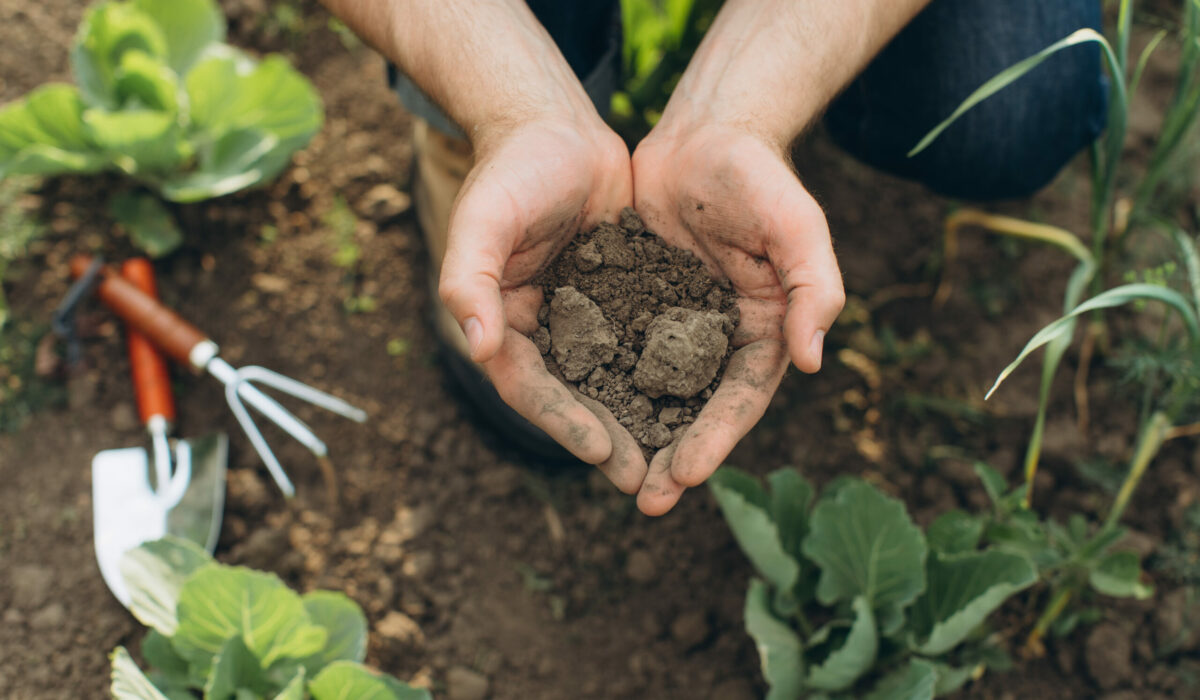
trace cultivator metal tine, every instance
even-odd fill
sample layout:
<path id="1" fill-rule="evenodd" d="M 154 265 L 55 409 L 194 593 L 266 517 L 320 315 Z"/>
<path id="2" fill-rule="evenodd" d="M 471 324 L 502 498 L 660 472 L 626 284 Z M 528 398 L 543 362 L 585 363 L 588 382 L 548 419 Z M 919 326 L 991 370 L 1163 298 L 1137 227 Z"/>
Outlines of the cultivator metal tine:
<path id="1" fill-rule="evenodd" d="M 226 384 L 226 398 L 236 418 L 281 490 L 288 496 L 294 495 L 294 487 L 246 408 L 247 404 L 303 444 L 319 459 L 328 455 L 327 446 L 315 434 L 310 427 L 273 399 L 257 389 L 256 382 L 360 423 L 366 420 L 366 413 L 337 397 L 263 367 L 253 365 L 236 370 L 217 357 L 209 362 L 207 370 Z"/>

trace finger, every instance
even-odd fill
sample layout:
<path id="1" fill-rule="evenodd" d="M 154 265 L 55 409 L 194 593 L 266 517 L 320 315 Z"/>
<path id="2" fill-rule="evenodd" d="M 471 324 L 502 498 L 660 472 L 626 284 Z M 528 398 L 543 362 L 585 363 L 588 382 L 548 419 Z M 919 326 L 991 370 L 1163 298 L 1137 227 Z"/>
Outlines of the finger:
<path id="1" fill-rule="evenodd" d="M 792 362 L 804 372 L 813 373 L 821 368 L 824 338 L 845 304 L 845 294 L 826 219 L 816 202 L 803 189 L 799 189 L 788 204 L 777 209 L 776 214 L 781 220 L 768 244 L 768 255 L 775 267 L 787 296 L 787 310 L 784 322 L 784 332 Z"/>
<path id="2" fill-rule="evenodd" d="M 603 404 L 582 394 L 575 390 L 571 390 L 571 395 L 598 417 L 608 432 L 612 443 L 612 453 L 608 460 L 596 465 L 599 470 L 622 492 L 631 495 L 638 492 L 646 476 L 647 466 L 643 453 L 634 438 Z"/>
<path id="3" fill-rule="evenodd" d="M 543 300 L 542 288 L 531 285 L 525 285 L 507 290 L 501 292 L 505 317 L 509 326 L 528 336 L 535 332 L 540 325 L 536 319 Z"/>
<path id="4" fill-rule="evenodd" d="M 779 340 L 762 340 L 746 346 L 732 355 L 717 389 L 680 442 L 670 465 L 672 479 L 685 486 L 699 486 L 720 466 L 736 444 L 761 418 L 781 380 L 789 359 L 784 346 Z"/>
<path id="5" fill-rule="evenodd" d="M 651 461 L 645 478 L 637 494 L 637 506 L 645 515 L 657 517 L 669 512 L 679 500 L 686 488 L 672 477 L 671 470 L 672 459 L 681 440 L 677 440 L 655 454 Z"/>
<path id="6" fill-rule="evenodd" d="M 581 460 L 590 464 L 599 464 L 608 461 L 613 451 L 613 446 L 607 430 L 595 415 L 572 397 L 567 388 L 547 372 L 540 354 L 532 342 L 515 330 L 509 328 L 504 331 L 504 341 L 499 351 L 483 366 L 501 398 L 522 416 L 544 431 L 553 439 Z"/>
<path id="7" fill-rule="evenodd" d="M 500 350 L 505 338 L 505 324 L 500 286 L 504 266 L 512 253 L 514 233 L 504 227 L 513 225 L 496 222 L 494 208 L 488 206 L 488 198 L 475 188 L 461 199 L 451 216 L 446 253 L 442 266 L 439 284 L 439 295 L 466 335 L 471 360 L 482 363 L 490 359 Z"/>

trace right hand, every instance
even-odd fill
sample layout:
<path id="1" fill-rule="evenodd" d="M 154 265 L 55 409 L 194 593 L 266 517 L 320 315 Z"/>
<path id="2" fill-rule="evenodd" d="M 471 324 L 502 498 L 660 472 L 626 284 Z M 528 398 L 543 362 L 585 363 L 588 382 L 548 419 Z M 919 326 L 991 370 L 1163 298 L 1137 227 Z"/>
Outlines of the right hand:
<path id="1" fill-rule="evenodd" d="M 632 204 L 632 179 L 629 153 L 622 140 L 595 117 L 584 124 L 559 117 L 540 117 L 490 130 L 474 139 L 475 164 L 466 179 L 450 217 L 447 249 L 438 289 L 442 300 L 463 328 L 473 360 L 481 365 L 503 400 L 584 462 L 597 465 L 621 491 L 637 493 L 648 467 L 633 437 L 599 404 L 571 390 L 549 374 L 537 349 L 527 336 L 537 329 L 537 314 L 544 298 L 540 289 L 528 283 L 582 229 L 617 220 L 621 209 Z"/>

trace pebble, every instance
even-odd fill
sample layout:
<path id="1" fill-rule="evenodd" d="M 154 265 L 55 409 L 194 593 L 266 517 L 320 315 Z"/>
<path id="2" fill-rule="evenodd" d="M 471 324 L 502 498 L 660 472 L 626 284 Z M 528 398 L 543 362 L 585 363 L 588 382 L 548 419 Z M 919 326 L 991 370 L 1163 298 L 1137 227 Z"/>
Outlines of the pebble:
<path id="1" fill-rule="evenodd" d="M 707 613 L 702 610 L 690 610 L 678 616 L 671 624 L 671 634 L 673 639 L 685 650 L 693 649 L 703 643 L 709 637 L 710 629 Z"/>
<path id="2" fill-rule="evenodd" d="M 576 266 L 583 272 L 590 272 L 600 267 L 603 262 L 603 259 L 594 241 L 591 241 L 578 247 L 576 254 Z"/>
<path id="3" fill-rule="evenodd" d="M 420 626 L 413 619 L 401 612 L 393 610 L 387 613 L 375 626 L 375 632 L 382 637 L 403 643 L 410 646 L 416 646 L 424 644 L 425 638 Z"/>
<path id="4" fill-rule="evenodd" d="M 488 678 L 482 674 L 462 666 L 456 666 L 449 669 L 446 676 L 447 684 L 447 697 L 451 700 L 482 700 L 487 697 L 489 688 Z"/>
<path id="5" fill-rule="evenodd" d="M 1090 675 L 1103 690 L 1112 689 L 1122 684 L 1133 675 L 1132 662 L 1132 643 L 1128 632 L 1111 623 L 1100 623 L 1088 635 L 1085 646 L 1085 662 Z"/>
<path id="6" fill-rule="evenodd" d="M 660 449 L 670 445 L 672 438 L 672 434 L 669 428 L 661 422 L 653 423 L 647 430 L 645 441 L 652 447 Z"/>
<path id="7" fill-rule="evenodd" d="M 110 420 L 112 428 L 119 432 L 130 432 L 136 429 L 139 425 L 138 417 L 132 404 L 128 402 L 122 401 L 115 404 L 110 411 Z"/>
<path id="8" fill-rule="evenodd" d="M 403 562 L 401 570 L 404 575 L 413 578 L 423 578 L 433 570 L 435 561 L 434 554 L 428 551 L 412 552 Z"/>
<path id="9" fill-rule="evenodd" d="M 657 576 L 656 565 L 650 554 L 643 549 L 636 549 L 630 553 L 626 563 L 625 571 L 628 578 L 637 583 L 647 584 L 655 580 Z"/>
<path id="10" fill-rule="evenodd" d="M 641 394 L 639 394 L 630 401 L 629 408 L 629 412 L 637 419 L 648 419 L 653 413 L 653 406 L 649 398 Z"/>
<path id="11" fill-rule="evenodd" d="M 666 407 L 659 413 L 659 421 L 666 426 L 672 426 L 680 424 L 683 410 L 679 407 Z"/>
<path id="12" fill-rule="evenodd" d="M 48 602 L 53 591 L 55 575 L 49 567 L 38 565 L 20 565 L 12 567 L 9 578 L 12 595 L 11 602 L 16 609 L 29 611 L 41 608 Z"/>
<path id="13" fill-rule="evenodd" d="M 60 603 L 55 602 L 48 605 L 31 615 L 29 619 L 30 627 L 39 630 L 44 630 L 61 627 L 66 620 L 66 612 L 64 606 Z"/>
<path id="14" fill-rule="evenodd" d="M 512 466 L 501 466 L 483 471 L 477 479 L 477 483 L 484 496 L 503 499 L 515 493 L 521 486 L 523 479 L 523 473 L 519 468 Z"/>
<path id="15" fill-rule="evenodd" d="M 25 620 L 24 616 L 20 611 L 15 608 L 8 608 L 5 612 L 2 618 L 1 618 L 5 625 L 9 625 L 14 626 L 22 624 Z"/>
<path id="16" fill-rule="evenodd" d="M 359 211 L 365 215 L 386 218 L 397 216 L 406 212 L 411 206 L 411 196 L 389 184 L 384 183 L 377 185 L 371 189 L 359 200 L 358 207 Z"/>

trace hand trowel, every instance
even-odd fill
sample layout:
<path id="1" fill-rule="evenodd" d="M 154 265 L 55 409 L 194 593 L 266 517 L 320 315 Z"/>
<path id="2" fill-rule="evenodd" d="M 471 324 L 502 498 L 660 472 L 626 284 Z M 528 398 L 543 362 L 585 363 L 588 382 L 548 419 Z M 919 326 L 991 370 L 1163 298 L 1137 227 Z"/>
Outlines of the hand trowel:
<path id="1" fill-rule="evenodd" d="M 131 596 L 119 568 L 124 554 L 143 543 L 170 535 L 187 539 L 212 552 L 218 538 L 223 511 L 228 444 L 226 435 L 216 434 L 197 439 L 178 439 L 172 451 L 169 433 L 176 414 L 165 359 L 143 335 L 132 329 L 127 330 L 127 346 L 140 417 L 150 436 L 153 459 L 143 447 L 107 450 L 97 454 L 92 463 L 94 526 L 94 544 L 101 573 L 109 588 L 122 604 L 129 606 Z M 146 259 L 131 259 L 122 266 L 120 274 L 148 295 L 157 297 L 152 265 Z"/>

